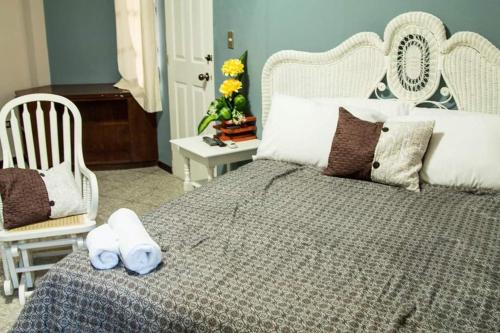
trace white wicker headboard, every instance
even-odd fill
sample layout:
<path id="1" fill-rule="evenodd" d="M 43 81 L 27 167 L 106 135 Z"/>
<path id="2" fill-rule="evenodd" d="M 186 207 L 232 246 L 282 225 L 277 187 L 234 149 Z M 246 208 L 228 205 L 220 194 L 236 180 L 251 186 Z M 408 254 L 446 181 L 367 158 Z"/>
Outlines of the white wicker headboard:
<path id="1" fill-rule="evenodd" d="M 263 68 L 262 79 L 262 124 L 265 124 L 270 108 L 271 96 L 275 93 L 306 97 L 370 97 L 374 92 L 377 97 L 380 92 L 388 89 L 396 98 L 417 104 L 429 102 L 439 107 L 445 107 L 446 103 L 453 99 L 457 108 L 472 111 L 500 114 L 500 50 L 482 36 L 472 32 L 459 32 L 447 39 L 444 25 L 439 18 L 425 12 L 410 12 L 398 16 L 389 22 L 384 33 L 384 42 L 373 32 L 364 32 L 354 35 L 332 50 L 321 53 L 312 53 L 288 50 L 278 52 L 270 57 Z M 433 101 L 429 100 L 438 90 L 444 99 Z M 445 81 L 442 87 L 441 78 Z"/>

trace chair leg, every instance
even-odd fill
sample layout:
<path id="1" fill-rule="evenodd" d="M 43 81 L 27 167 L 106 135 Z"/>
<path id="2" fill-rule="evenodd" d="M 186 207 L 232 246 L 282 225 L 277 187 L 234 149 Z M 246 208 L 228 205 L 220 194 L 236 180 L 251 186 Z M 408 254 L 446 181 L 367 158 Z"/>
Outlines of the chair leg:
<path id="1" fill-rule="evenodd" d="M 33 266 L 33 262 L 31 250 L 40 247 L 37 242 L 27 244 L 21 241 L 18 247 L 16 244 L 8 243 L 0 243 L 4 273 L 5 277 L 4 286 L 4 291 L 6 295 L 12 295 L 14 290 L 19 288 L 20 301 L 24 302 L 25 296 L 31 294 L 26 289 L 34 287 L 35 277 L 34 272 L 29 270 Z M 67 238 L 54 245 L 55 247 L 63 245 L 71 245 L 73 251 L 86 249 L 84 238 L 81 234 L 69 236 L 71 240 L 69 243 Z M 19 277 L 19 271 L 24 271 L 25 268 L 28 271 L 21 273 Z"/>
<path id="2" fill-rule="evenodd" d="M 18 293 L 19 301 L 22 306 L 24 306 L 28 297 L 31 296 L 32 292 L 33 291 L 27 291 L 26 280 L 26 275 L 24 272 L 21 276 L 21 280 L 19 286 Z"/>
<path id="3" fill-rule="evenodd" d="M 1 243 L 0 245 L 0 249 L 1 251 L 3 268 L 4 276 L 5 280 L 10 280 L 9 267 L 8 269 L 6 254 L 6 247 L 4 243 Z"/>
<path id="4" fill-rule="evenodd" d="M 11 244 L 9 248 L 5 250 L 6 258 L 8 269 L 13 287 L 16 290 L 19 286 L 19 281 L 18 276 L 16 272 L 16 268 L 14 258 L 18 256 L 18 253 L 17 246 Z"/>
<path id="5" fill-rule="evenodd" d="M 22 249 L 21 252 L 21 259 L 22 267 L 24 268 L 28 268 L 32 266 L 32 257 L 30 253 L 29 253 L 27 249 Z M 25 278 L 25 284 L 27 288 L 32 288 L 34 284 L 34 276 L 33 272 L 28 271 L 23 274 Z"/>
<path id="6" fill-rule="evenodd" d="M 77 238 L 77 248 L 80 250 L 85 250 L 86 248 L 85 242 L 83 237 L 81 236 Z"/>
<path id="7" fill-rule="evenodd" d="M 4 282 L 3 284 L 4 292 L 6 296 L 10 296 L 12 295 L 14 290 L 11 278 L 9 267 L 7 263 L 7 257 L 6 253 L 7 251 L 6 247 L 4 243 L 2 243 L 1 245 L 0 243 L 0 247 L 2 258 L 2 262 L 4 274 Z"/>
<path id="8" fill-rule="evenodd" d="M 78 250 L 82 250 L 86 249 L 84 238 L 80 235 L 72 235 L 71 238 L 73 240 L 72 249 L 73 252 Z"/>
<path id="9" fill-rule="evenodd" d="M 72 251 L 74 252 L 78 250 L 77 239 L 76 235 L 71 235 L 71 238 L 73 242 L 72 245 Z"/>

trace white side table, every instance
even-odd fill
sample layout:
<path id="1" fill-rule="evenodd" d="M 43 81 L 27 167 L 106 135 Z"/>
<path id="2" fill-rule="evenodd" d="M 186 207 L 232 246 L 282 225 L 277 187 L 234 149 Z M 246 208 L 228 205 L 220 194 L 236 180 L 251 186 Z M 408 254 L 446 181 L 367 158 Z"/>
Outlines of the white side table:
<path id="1" fill-rule="evenodd" d="M 237 162 L 251 160 L 256 153 L 260 140 L 257 139 L 248 141 L 236 142 L 237 148 L 222 147 L 216 146 L 210 146 L 203 141 L 202 136 L 170 140 L 172 145 L 178 147 L 180 153 L 183 157 L 184 161 L 184 191 L 190 191 L 196 187 L 201 187 L 200 183 L 192 181 L 191 174 L 190 160 L 194 160 L 205 166 L 208 174 L 208 181 L 213 180 L 213 171 L 215 166 L 226 164 L 230 171 L 229 164 Z"/>

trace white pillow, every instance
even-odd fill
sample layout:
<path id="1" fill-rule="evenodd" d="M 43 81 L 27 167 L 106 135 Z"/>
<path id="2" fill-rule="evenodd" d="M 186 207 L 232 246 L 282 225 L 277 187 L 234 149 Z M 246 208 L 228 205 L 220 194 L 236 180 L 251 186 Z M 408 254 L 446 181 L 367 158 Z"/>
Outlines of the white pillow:
<path id="1" fill-rule="evenodd" d="M 79 191 L 73 175 L 67 162 L 64 162 L 45 171 L 39 171 L 39 172 L 46 187 L 51 207 L 50 218 L 59 218 L 74 215 L 82 214 L 86 212 L 86 208 L 82 198 L 81 192 Z"/>
<path id="2" fill-rule="evenodd" d="M 423 162 L 423 167 L 420 174 L 423 181 L 432 184 L 461 187 L 472 189 L 491 189 L 500 190 L 500 115 L 483 114 L 483 113 L 422 108 L 414 108 L 406 118 L 417 120 L 435 120 L 434 131 Z"/>
<path id="3" fill-rule="evenodd" d="M 257 150 L 256 159 L 271 159 L 296 163 L 312 165 L 322 168 L 327 166 L 333 138 L 336 130 L 339 113 L 340 102 L 333 99 L 321 101 L 283 95 L 273 95 L 270 113 L 264 128 L 261 142 Z M 349 107 L 348 111 L 360 119 L 371 121 L 386 121 L 387 117 L 381 113 L 367 108 Z"/>
<path id="4" fill-rule="evenodd" d="M 413 108 L 413 104 L 399 100 L 395 99 L 375 99 L 347 97 L 343 97 L 339 98 L 317 98 L 313 100 L 322 102 L 339 104 L 347 109 L 354 107 L 361 108 L 365 108 L 377 111 L 383 114 L 388 117 L 394 117 L 408 115 L 411 108 Z"/>

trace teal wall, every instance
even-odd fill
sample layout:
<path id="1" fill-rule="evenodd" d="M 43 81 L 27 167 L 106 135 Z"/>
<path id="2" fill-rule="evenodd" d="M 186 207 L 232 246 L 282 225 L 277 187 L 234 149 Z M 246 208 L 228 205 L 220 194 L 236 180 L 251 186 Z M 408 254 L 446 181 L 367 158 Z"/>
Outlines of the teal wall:
<path id="1" fill-rule="evenodd" d="M 116 82 L 121 78 L 118 71 L 117 58 L 116 33 L 114 6 L 114 0 L 44 0 L 44 7 L 52 84 L 112 83 Z M 164 112 L 157 113 L 158 133 L 159 160 L 171 166 L 170 133 L 170 127 L 168 109 L 167 73 L 166 58 L 160 57 L 162 106 L 164 106 Z M 166 54 L 165 35 L 164 10 L 164 0 L 157 0 L 159 19 L 159 29 L 161 33 L 158 37 L 159 50 L 160 54 Z"/>
<path id="2" fill-rule="evenodd" d="M 51 78 L 52 84 L 106 83 L 117 82 L 120 77 L 118 71 L 116 51 L 116 34 L 114 8 L 114 0 L 44 0 L 44 6 Z"/>
<path id="3" fill-rule="evenodd" d="M 424 11 L 434 14 L 444 22 L 451 33 L 465 30 L 478 32 L 500 48 L 500 0 L 482 0 L 478 1 L 462 0 L 318 0 L 214 0 L 214 18 L 215 64 L 218 69 L 226 58 L 239 56 L 243 50 L 248 49 L 248 64 L 250 84 L 249 95 L 252 113 L 260 118 L 261 98 L 261 72 L 266 59 L 273 53 L 283 49 L 293 49 L 309 51 L 324 51 L 332 48 L 354 34 L 363 31 L 373 31 L 382 36 L 386 24 L 395 16 L 408 11 Z M 227 49 L 225 37 L 228 30 L 235 32 L 235 50 Z M 223 79 L 220 71 L 216 70 L 216 87 Z M 261 130 L 259 121 L 259 135 Z"/>
<path id="4" fill-rule="evenodd" d="M 214 28 L 216 89 L 223 78 L 218 69 L 226 58 L 239 56 L 244 50 L 248 49 L 249 93 L 252 112 L 260 118 L 261 92 L 260 79 L 262 68 L 267 58 L 275 52 L 284 49 L 294 49 L 310 51 L 324 51 L 334 47 L 350 36 L 361 31 L 373 31 L 381 35 L 387 23 L 395 16 L 404 12 L 417 10 L 429 12 L 441 18 L 451 33 L 468 30 L 480 33 L 496 45 L 500 47 L 500 22 L 497 17 L 500 12 L 500 0 L 378 0 L 214 0 Z M 52 82 L 56 84 L 85 83 L 109 83 L 119 80 L 116 57 L 116 38 L 113 0 L 44 0 Z M 158 114 L 158 131 L 159 157 L 162 162 L 171 165 L 170 134 L 167 82 L 165 57 L 159 57 L 162 76 L 162 97 L 164 112 Z M 160 32 L 166 32 L 163 12 L 164 0 L 158 0 Z M 235 32 L 235 50 L 226 48 L 226 34 L 229 29 Z M 163 33 L 158 38 L 160 54 L 165 54 L 165 39 Z M 259 136 L 261 131 L 259 122 Z"/>

